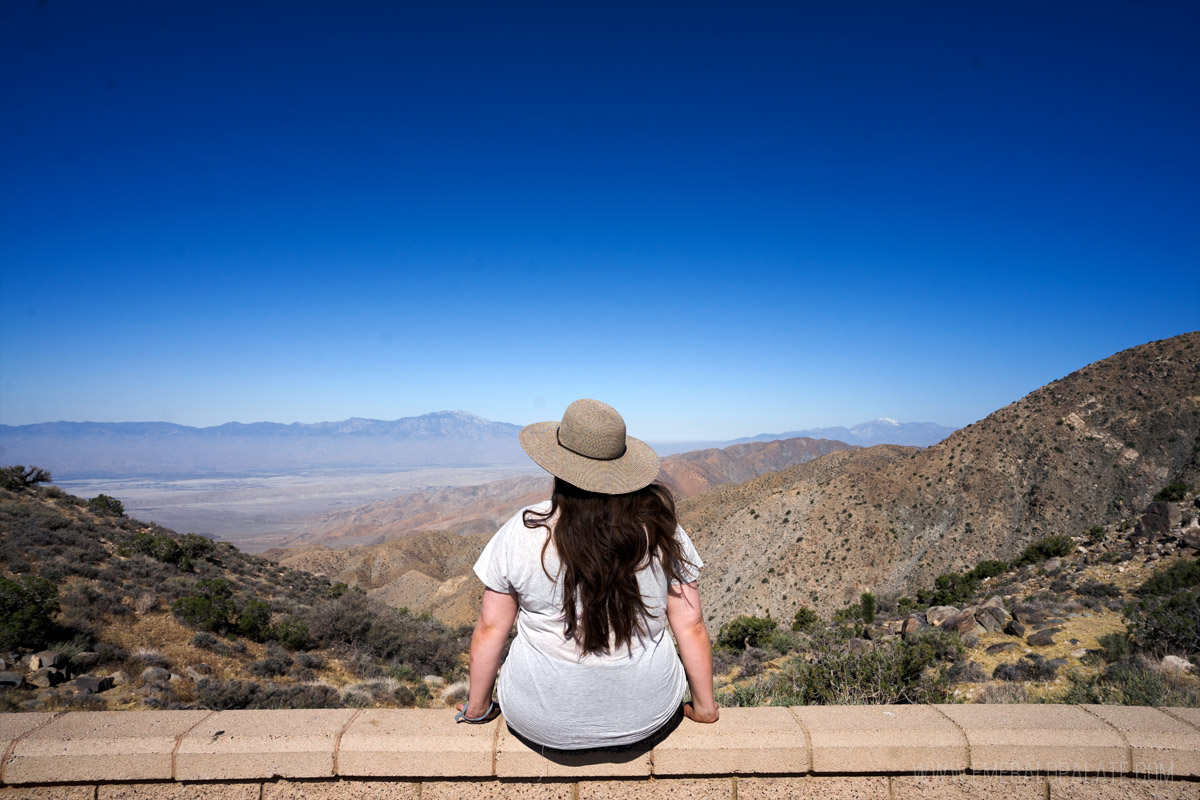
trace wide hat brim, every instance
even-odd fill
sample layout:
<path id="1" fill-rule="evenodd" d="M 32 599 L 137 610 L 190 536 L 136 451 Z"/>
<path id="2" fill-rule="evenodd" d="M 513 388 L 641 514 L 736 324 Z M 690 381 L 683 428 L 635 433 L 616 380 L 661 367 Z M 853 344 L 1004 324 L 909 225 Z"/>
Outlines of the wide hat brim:
<path id="1" fill-rule="evenodd" d="M 561 445 L 558 438 L 560 423 L 555 421 L 530 424 L 520 431 L 519 440 L 526 453 L 540 466 L 555 476 L 587 491 L 606 494 L 623 494 L 643 488 L 654 481 L 659 472 L 659 459 L 653 449 L 644 442 L 631 436 L 625 436 L 625 452 L 619 457 L 611 459 L 597 459 L 578 454 Z"/>

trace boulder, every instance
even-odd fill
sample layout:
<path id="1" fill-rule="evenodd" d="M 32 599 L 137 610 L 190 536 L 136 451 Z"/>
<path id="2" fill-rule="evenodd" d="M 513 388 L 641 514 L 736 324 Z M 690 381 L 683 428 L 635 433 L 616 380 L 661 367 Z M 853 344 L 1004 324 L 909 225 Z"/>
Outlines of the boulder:
<path id="1" fill-rule="evenodd" d="M 1062 560 L 1058 557 L 1052 557 L 1045 562 L 1044 567 L 1045 572 L 1049 574 L 1055 573 L 1061 570 L 1062 566 Z"/>
<path id="2" fill-rule="evenodd" d="M 1013 617 L 1023 625 L 1029 625 L 1040 622 L 1046 619 L 1048 615 L 1041 611 L 1028 606 L 1016 605 L 1012 609 Z"/>
<path id="3" fill-rule="evenodd" d="M 93 694 L 106 691 L 113 688 L 113 682 L 111 677 L 99 677 L 88 675 L 83 675 L 76 678 L 74 682 L 76 689 L 80 692 L 86 694 Z"/>
<path id="4" fill-rule="evenodd" d="M 949 606 L 932 606 L 926 612 L 926 618 L 929 624 L 933 626 L 941 626 L 945 620 L 960 612 L 957 608 Z"/>
<path id="5" fill-rule="evenodd" d="M 1169 534 L 1172 527 L 1180 523 L 1180 512 L 1174 504 L 1160 501 L 1149 504 L 1144 510 L 1135 527 L 1134 538 L 1142 539 L 1152 543 Z"/>
<path id="6" fill-rule="evenodd" d="M 21 673 L 9 671 L 0 672 L 0 688 L 20 688 L 24 683 L 24 677 Z"/>
<path id="7" fill-rule="evenodd" d="M 1075 658 L 1080 659 L 1087 655 L 1089 651 L 1087 648 L 1079 648 L 1072 651 L 1071 656 Z"/>
<path id="8" fill-rule="evenodd" d="M 123 670 L 117 670 L 109 676 L 112 680 L 114 686 L 120 686 L 128 683 L 128 678 L 126 674 Z"/>
<path id="9" fill-rule="evenodd" d="M 902 637 L 906 638 L 916 632 L 927 626 L 916 616 L 910 616 L 903 621 L 901 629 L 901 633 Z"/>
<path id="10" fill-rule="evenodd" d="M 1002 629 L 1006 621 L 1003 611 L 1004 610 L 991 606 L 977 608 L 975 615 L 976 621 L 988 632 L 994 632 Z"/>
<path id="11" fill-rule="evenodd" d="M 78 653 L 70 659 L 70 666 L 81 672 L 89 671 L 99 663 L 100 659 L 100 654 L 92 651 L 83 651 Z"/>
<path id="12" fill-rule="evenodd" d="M 43 688 L 53 687 L 66 681 L 67 677 L 65 673 L 52 667 L 42 667 L 35 670 L 28 675 L 26 679 L 31 685 Z"/>
<path id="13" fill-rule="evenodd" d="M 967 607 L 944 621 L 941 626 L 943 630 L 956 632 L 961 636 L 965 636 L 984 632 L 984 628 L 976 621 L 976 607 Z"/>
<path id="14" fill-rule="evenodd" d="M 852 637 L 845 644 L 844 649 L 849 652 L 862 652 L 871 649 L 872 645 L 868 640 L 856 637 Z"/>
<path id="15" fill-rule="evenodd" d="M 202 664 L 185 667 L 183 671 L 185 677 L 197 683 L 212 674 L 210 667 L 205 671 L 200 670 L 199 667 L 208 667 Z"/>
<path id="16" fill-rule="evenodd" d="M 145 682 L 152 683 L 170 680 L 171 673 L 165 669 L 157 667 L 148 667 L 140 674 L 140 679 Z"/>
<path id="17" fill-rule="evenodd" d="M 1053 636 L 1059 629 L 1052 628 L 1037 632 L 1028 637 L 1026 641 L 1031 646 L 1041 647 L 1055 644 Z"/>
<path id="18" fill-rule="evenodd" d="M 1016 649 L 1019 646 L 1014 642 L 1002 642 L 990 646 L 984 651 L 988 654 L 995 654 L 1004 652 L 1008 650 Z"/>
<path id="19" fill-rule="evenodd" d="M 978 607 L 983 608 L 998 608 L 1003 609 L 1005 608 L 1003 598 L 999 595 L 992 595 Z"/>
<path id="20" fill-rule="evenodd" d="M 30 660 L 30 667 L 33 671 L 44 667 L 59 668 L 65 667 L 67 663 L 67 657 L 60 652 L 47 650 L 34 654 Z"/>
<path id="21" fill-rule="evenodd" d="M 1160 666 L 1163 670 L 1177 672 L 1183 672 L 1190 671 L 1195 669 L 1194 665 L 1186 659 L 1172 655 L 1168 655 L 1163 658 Z"/>

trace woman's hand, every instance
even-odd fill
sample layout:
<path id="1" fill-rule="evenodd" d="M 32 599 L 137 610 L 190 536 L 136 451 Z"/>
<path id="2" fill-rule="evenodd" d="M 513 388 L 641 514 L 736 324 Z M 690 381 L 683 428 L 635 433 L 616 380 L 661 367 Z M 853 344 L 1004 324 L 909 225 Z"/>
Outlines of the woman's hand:
<path id="1" fill-rule="evenodd" d="M 711 708 L 698 708 L 690 701 L 684 704 L 684 714 L 687 718 L 699 723 L 713 723 L 717 721 L 719 717 L 719 707 L 714 703 Z"/>
<path id="2" fill-rule="evenodd" d="M 493 720 L 500 715 L 501 711 L 499 704 L 492 703 L 490 713 L 487 706 L 480 709 L 470 709 L 468 703 L 459 703 L 456 707 L 457 710 L 464 713 L 464 716 L 469 718 L 469 722 L 480 724 Z M 487 716 L 483 717 L 486 712 Z"/>

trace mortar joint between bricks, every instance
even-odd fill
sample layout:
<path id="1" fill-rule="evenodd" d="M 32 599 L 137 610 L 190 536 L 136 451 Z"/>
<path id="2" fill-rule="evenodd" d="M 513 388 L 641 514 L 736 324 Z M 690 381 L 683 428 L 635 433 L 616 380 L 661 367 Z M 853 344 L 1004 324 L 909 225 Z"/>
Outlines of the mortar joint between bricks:
<path id="1" fill-rule="evenodd" d="M 45 727 L 68 712 L 58 712 L 48 719 L 22 734 L 12 741 L 7 748 L 2 760 L 0 760 L 0 784 L 6 784 L 5 776 L 10 758 L 17 744 L 35 732 Z"/>
<path id="2" fill-rule="evenodd" d="M 1109 722 L 1080 704 L 1078 707 L 1088 714 L 1116 732 L 1121 738 L 1125 746 L 1126 763 L 1125 766 L 1127 773 L 1133 773 L 1133 762 L 1132 747 L 1125 732 L 1115 725 Z"/>
<path id="3" fill-rule="evenodd" d="M 931 708 L 949 722 L 958 732 L 962 739 L 965 757 L 965 766 L 964 771 L 970 772 L 973 768 L 972 759 L 972 753 L 968 737 L 965 730 L 956 721 L 935 705 L 931 704 L 927 707 Z"/>
<path id="4" fill-rule="evenodd" d="M 343 736 L 348 729 L 363 709 L 358 707 L 339 731 L 335 739 L 333 757 L 333 775 L 340 776 L 339 767 L 340 749 Z"/>
<path id="5" fill-rule="evenodd" d="M 170 764 L 170 772 L 173 780 L 178 780 L 176 767 L 177 763 L 177 755 L 183 741 L 186 736 L 217 712 L 213 710 L 177 736 L 171 755 Z"/>

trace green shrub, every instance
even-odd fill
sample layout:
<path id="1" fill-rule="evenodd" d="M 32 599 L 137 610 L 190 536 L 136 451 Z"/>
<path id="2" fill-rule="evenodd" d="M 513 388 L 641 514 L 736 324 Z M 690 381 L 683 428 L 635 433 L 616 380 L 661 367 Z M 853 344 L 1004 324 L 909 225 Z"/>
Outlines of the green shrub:
<path id="1" fill-rule="evenodd" d="M 909 597 L 906 596 L 898 598 L 897 602 L 897 612 L 903 615 L 915 610 L 919 605 L 917 601 Z"/>
<path id="2" fill-rule="evenodd" d="M 1075 551 L 1075 544 L 1070 536 L 1060 534 L 1046 537 L 1028 546 L 1015 563 L 1016 567 L 1028 564 L 1037 564 L 1054 557 L 1063 557 Z"/>
<path id="3" fill-rule="evenodd" d="M 1166 486 L 1153 497 L 1154 501 L 1176 502 L 1180 502 L 1184 500 L 1188 490 L 1188 486 L 1181 482 L 1174 482 Z"/>
<path id="4" fill-rule="evenodd" d="M 958 605 L 975 593 L 977 589 L 977 582 L 966 576 L 955 573 L 945 573 L 936 577 L 933 589 L 918 589 L 917 598 L 920 605 L 928 606 L 933 605 Z"/>
<path id="5" fill-rule="evenodd" d="M 717 642 L 719 646 L 740 650 L 745 648 L 762 646 L 776 630 L 777 622 L 769 617 L 764 618 L 744 615 L 735 618 L 721 627 L 718 635 Z"/>
<path id="6" fill-rule="evenodd" d="M 179 537 L 178 545 L 190 560 L 197 561 L 204 559 L 212 555 L 216 549 L 212 540 L 194 533 L 189 533 Z"/>
<path id="7" fill-rule="evenodd" d="M 104 494 L 100 494 L 88 501 L 88 509 L 94 513 L 101 515 L 122 516 L 124 515 L 123 505 L 120 500 Z"/>
<path id="8" fill-rule="evenodd" d="M 970 580 L 975 581 L 979 581 L 1002 574 L 1010 569 L 1010 563 L 998 560 L 985 560 L 978 564 L 970 571 L 965 576 Z"/>
<path id="9" fill-rule="evenodd" d="M 1110 663 L 1126 660 L 1132 658 L 1134 654 L 1134 644 L 1126 633 L 1111 633 L 1100 636 L 1098 640 L 1100 647 L 1100 655 L 1103 660 Z"/>
<path id="10" fill-rule="evenodd" d="M 1157 571 L 1148 579 L 1139 586 L 1136 592 L 1139 596 L 1149 596 L 1169 594 L 1179 589 L 1188 588 L 1200 585 L 1200 558 L 1187 561 L 1179 561 L 1165 569 Z"/>
<path id="11" fill-rule="evenodd" d="M 192 571 L 192 566 L 191 560 L 184 549 L 173 537 L 163 534 L 154 534 L 147 531 L 137 531 L 128 545 L 128 549 L 134 552 L 151 557 L 158 561 L 176 566 L 185 571 Z"/>
<path id="12" fill-rule="evenodd" d="M 792 631 L 803 632 L 809 630 L 815 626 L 820 620 L 817 614 L 809 608 L 803 606 L 798 608 L 794 615 L 792 626 Z"/>
<path id="13" fill-rule="evenodd" d="M 26 467 L 21 465 L 0 467 L 0 488 L 12 491 L 18 491 L 35 486 L 40 483 L 47 483 L 52 480 L 51 475 L 48 471 L 37 467 Z"/>
<path id="14" fill-rule="evenodd" d="M 284 647 L 293 651 L 310 649 L 313 643 L 308 627 L 304 621 L 298 617 L 290 616 L 282 620 L 272 628 L 270 637 Z"/>
<path id="15" fill-rule="evenodd" d="M 877 607 L 876 598 L 874 594 L 870 592 L 863 592 L 860 597 L 861 617 L 865 623 L 870 624 L 875 621 Z"/>
<path id="16" fill-rule="evenodd" d="M 1180 589 L 1170 594 L 1150 595 L 1127 607 L 1125 611 L 1128 622 L 1129 636 L 1143 649 L 1154 653 L 1171 652 L 1182 652 L 1192 656 L 1200 652 L 1200 590 Z"/>
<path id="17" fill-rule="evenodd" d="M 52 617 L 59 611 L 57 586 L 44 578 L 25 575 L 16 580 L 0 577 L 0 647 L 11 650 L 19 647 L 38 649 L 53 634 L 56 626 Z"/>
<path id="18" fill-rule="evenodd" d="M 256 642 L 266 641 L 271 635 L 270 614 L 270 607 L 268 603 L 257 599 L 252 599 L 247 602 L 238 616 L 237 633 Z"/>
<path id="19" fill-rule="evenodd" d="M 235 612 L 231 582 L 225 579 L 199 580 L 196 585 L 197 594 L 186 596 L 176 600 L 172 606 L 173 613 L 187 624 L 202 630 L 219 633 L 231 629 L 231 619 Z"/>

